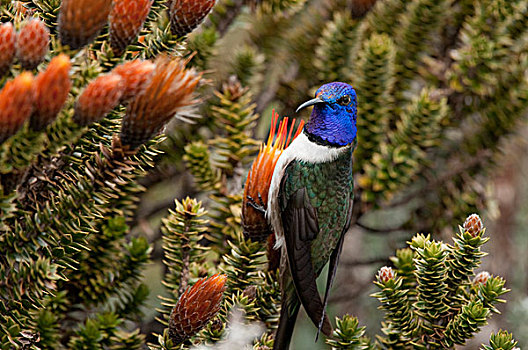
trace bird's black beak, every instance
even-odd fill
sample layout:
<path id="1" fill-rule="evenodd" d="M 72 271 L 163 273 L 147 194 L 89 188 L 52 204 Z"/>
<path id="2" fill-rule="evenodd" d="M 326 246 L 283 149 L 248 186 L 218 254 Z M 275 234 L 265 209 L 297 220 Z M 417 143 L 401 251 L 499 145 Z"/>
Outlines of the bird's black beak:
<path id="1" fill-rule="evenodd" d="M 296 109 L 296 113 L 303 109 L 304 108 L 320 103 L 324 103 L 324 101 L 318 97 L 315 98 L 310 100 L 302 104 Z"/>

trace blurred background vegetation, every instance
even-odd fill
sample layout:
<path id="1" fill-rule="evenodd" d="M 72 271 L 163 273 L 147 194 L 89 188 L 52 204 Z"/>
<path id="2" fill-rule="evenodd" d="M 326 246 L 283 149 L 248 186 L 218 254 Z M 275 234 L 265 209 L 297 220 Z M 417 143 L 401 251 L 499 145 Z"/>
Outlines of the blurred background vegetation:
<path id="1" fill-rule="evenodd" d="M 13 281 L 23 278 L 5 266 L 18 259 L 34 262 L 41 257 L 48 268 L 58 259 L 55 251 L 48 256 L 36 232 L 31 248 L 13 249 L 24 236 L 19 222 L 39 222 L 42 208 L 50 208 L 59 220 L 76 220 L 64 213 L 81 209 L 69 204 L 59 207 L 61 196 L 78 199 L 72 184 L 85 178 L 87 163 L 98 169 L 97 157 L 106 157 L 97 144 L 112 148 L 111 136 L 119 131 L 121 117 L 127 114 L 126 105 L 118 106 L 102 120 L 82 130 L 72 122 L 76 100 L 86 84 L 129 59 L 153 59 L 164 53 L 188 59 L 188 65 L 204 73 L 196 94 L 200 101 L 189 109 L 179 110 L 180 118 L 169 123 L 163 133 L 139 148 L 131 176 L 116 175 L 120 181 L 102 198 L 87 198 L 86 220 L 76 224 L 73 241 L 92 250 L 74 254 L 68 264 L 59 265 L 62 273 L 76 283 L 61 281 L 65 294 L 48 300 L 65 326 L 76 321 L 84 327 L 66 337 L 70 345 L 83 343 L 90 327 L 87 320 L 110 311 L 127 320 L 120 326 L 131 333 L 126 340 L 138 345 L 144 341 L 163 347 L 163 334 L 170 310 L 179 296 L 181 255 L 169 255 L 183 243 L 173 235 L 179 222 L 175 199 L 196 197 L 207 211 L 193 235 L 192 250 L 205 245 L 213 251 L 192 256 L 188 284 L 216 272 L 228 273 L 228 303 L 240 302 L 248 284 L 258 285 L 259 293 L 276 293 L 276 284 L 257 282 L 273 275 L 265 269 L 265 244 L 248 247 L 240 226 L 243 182 L 261 141 L 268 137 L 272 108 L 284 116 L 295 116 L 294 109 L 326 81 L 344 81 L 354 86 L 358 94 L 358 147 L 354 155 L 356 191 L 353 226 L 348 234 L 329 307 L 330 316 L 356 315 L 371 337 L 378 333 L 384 312 L 375 310 L 380 303 L 369 295 L 377 291 L 372 282 L 378 269 L 417 232 L 430 233 L 447 244 L 469 213 L 480 212 L 491 239 L 484 250 L 488 252 L 480 269 L 505 278 L 511 291 L 503 297 L 509 302 L 498 307 L 502 314 L 493 316 L 484 330 L 467 345 L 468 350 L 488 342 L 490 332 L 503 328 L 513 332 L 521 348 L 528 345 L 528 304 L 527 255 L 528 167 L 525 117 L 528 104 L 528 0 L 220 0 L 215 2 L 196 0 L 187 5 L 171 0 L 154 0 L 140 31 L 123 47 L 116 47 L 105 19 L 99 35 L 75 50 L 61 44 L 59 37 L 60 0 L 2 1 L 1 20 L 20 30 L 28 17 L 39 17 L 50 31 L 50 49 L 34 74 L 44 70 L 51 59 L 62 52 L 71 58 L 73 87 L 59 117 L 39 136 L 26 125 L 1 146 L 3 237 L 0 242 L 7 252 L 2 273 Z M 90 277 L 105 284 L 108 271 L 124 268 L 132 256 L 136 270 L 105 291 L 105 301 L 97 301 L 98 287 L 70 300 L 67 294 L 82 288 L 88 272 L 77 267 L 99 266 Z M 60 194 L 29 205 L 19 198 L 36 189 L 27 177 L 57 160 L 75 155 L 72 168 L 64 160 L 45 189 Z M 300 318 L 292 349 L 328 349 L 322 341 L 314 345 L 313 326 L 305 317 Z M 175 30 L 177 6 L 188 6 L 206 17 L 200 27 Z M 27 322 L 29 329 L 47 329 L 51 345 L 60 330 L 51 326 L 57 319 L 41 313 L 37 321 Z M 0 87 L 24 71 L 21 62 L 15 61 L 0 80 Z M 215 340 L 220 334 L 211 325 L 197 338 Z M 50 220 L 53 233 L 62 234 L 68 229 Z M 25 319 L 34 320 L 39 306 L 34 304 Z M 230 257 L 255 258 L 236 272 L 242 262 Z M 104 241 L 93 238 L 96 232 L 108 232 Z M 27 272 L 41 277 L 44 286 L 49 273 Z M 270 328 L 274 323 L 272 312 L 265 321 Z M 109 327 L 108 319 L 98 324 L 99 330 Z M 229 278 L 251 276 L 242 283 Z M 68 184 L 52 190 L 59 180 Z M 203 18 L 192 18 L 188 20 L 198 25 Z M 118 337 L 102 331 L 101 337 Z M 296 117 L 308 118 L 308 111 Z M 112 251 L 115 261 L 107 260 Z M 11 282 L 0 288 L 12 288 Z"/>

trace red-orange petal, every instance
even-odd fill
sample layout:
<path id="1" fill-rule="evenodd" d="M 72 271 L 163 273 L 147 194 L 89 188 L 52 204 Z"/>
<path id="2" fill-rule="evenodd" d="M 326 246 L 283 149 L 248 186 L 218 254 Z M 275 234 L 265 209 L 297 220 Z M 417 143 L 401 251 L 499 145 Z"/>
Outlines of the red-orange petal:
<path id="1" fill-rule="evenodd" d="M 10 67 L 13 62 L 16 52 L 16 33 L 13 24 L 9 22 L 0 25 L 0 78 L 8 71 Z"/>
<path id="2" fill-rule="evenodd" d="M 210 321 L 220 310 L 223 294 L 226 288 L 227 275 L 217 274 L 210 277 L 201 279 L 183 293 L 174 307 L 171 313 L 169 321 L 169 335 L 175 344 L 179 344 L 194 335 Z"/>
<path id="3" fill-rule="evenodd" d="M 101 75 L 89 84 L 81 94 L 76 102 L 75 106 L 74 121 L 80 125 L 89 125 L 101 119 L 113 109 L 117 106 L 124 90 L 123 80 L 119 74 L 109 73 L 111 74 Z"/>
<path id="4" fill-rule="evenodd" d="M 112 70 L 113 73 L 120 75 L 123 80 L 124 90 L 123 94 L 121 98 L 121 102 L 127 101 L 144 90 L 148 82 L 151 77 L 155 67 L 155 64 L 148 60 L 144 61 L 137 59 L 138 60 L 129 61 L 120 65 L 119 65 Z"/>
<path id="5" fill-rule="evenodd" d="M 35 109 L 30 119 L 30 125 L 33 130 L 41 130 L 54 120 L 62 108 L 68 96 L 71 86 L 71 80 L 69 76 L 69 72 L 71 65 L 69 57 L 63 54 L 60 54 L 52 59 L 45 71 L 41 72 L 36 78 L 34 84 Z"/>
<path id="6" fill-rule="evenodd" d="M 109 21 L 110 27 L 110 44 L 116 55 L 121 55 L 125 50 L 127 46 L 135 40 L 141 29 L 146 19 L 151 7 L 153 0 L 137 0 L 133 1 L 129 0 L 114 0 L 112 9 L 110 13 Z"/>
<path id="7" fill-rule="evenodd" d="M 33 75 L 29 72 L 23 72 L 13 80 L 7 82 L 0 92 L 0 144 L 8 138 L 16 133 L 30 115 L 33 109 L 33 90 L 32 86 L 33 82 Z"/>
<path id="8" fill-rule="evenodd" d="M 215 3 L 215 0 L 170 0 L 169 7 L 169 13 L 171 26 L 171 30 L 174 35 L 181 36 L 188 34 L 200 24 L 211 10 Z"/>
<path id="9" fill-rule="evenodd" d="M 61 4 L 58 23 L 60 39 L 63 45 L 68 45 L 73 49 L 78 49 L 86 45 L 96 38 L 100 31 L 107 22 L 112 6 L 112 0 L 63 0 Z"/>
<path id="10" fill-rule="evenodd" d="M 48 51 L 50 42 L 49 31 L 45 24 L 40 19 L 34 18 L 26 22 L 19 31 L 17 39 L 17 58 L 24 69 L 30 70 L 36 68 L 43 60 Z"/>
<path id="11" fill-rule="evenodd" d="M 193 69 L 185 68 L 187 61 L 177 58 L 170 59 L 165 56 L 160 56 L 155 62 L 156 66 L 144 89 L 130 102 L 123 120 L 120 137 L 123 144 L 135 148 L 149 140 L 180 110 L 197 102 L 192 96 L 201 76 Z"/>
<path id="12" fill-rule="evenodd" d="M 298 135 L 302 130 L 304 122 L 300 122 L 294 134 L 296 119 L 292 120 L 291 126 L 287 117 L 282 120 L 277 126 L 279 115 L 273 111 L 272 114 L 272 123 L 270 133 L 266 145 L 262 144 L 260 150 L 251 167 L 247 177 L 244 192 L 242 211 L 242 224 L 245 235 L 254 240 L 263 240 L 272 232 L 263 213 L 255 209 L 250 203 L 251 198 L 256 204 L 266 206 L 268 199 L 268 194 L 271 181 L 276 164 L 280 156 L 284 150 Z"/>

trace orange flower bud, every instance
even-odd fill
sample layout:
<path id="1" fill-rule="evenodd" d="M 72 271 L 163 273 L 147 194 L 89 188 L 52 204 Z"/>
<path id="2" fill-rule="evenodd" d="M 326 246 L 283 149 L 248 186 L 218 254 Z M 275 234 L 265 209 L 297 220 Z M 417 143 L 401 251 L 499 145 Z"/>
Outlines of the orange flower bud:
<path id="1" fill-rule="evenodd" d="M 8 71 L 14 59 L 16 51 L 16 33 L 13 24 L 8 22 L 0 25 L 0 78 Z"/>
<path id="2" fill-rule="evenodd" d="M 482 271 L 475 276 L 472 282 L 473 282 L 473 285 L 486 284 L 490 277 L 491 277 L 490 273 L 486 271 Z"/>
<path id="3" fill-rule="evenodd" d="M 200 24 L 211 10 L 215 3 L 215 0 L 170 0 L 169 5 L 169 13 L 171 25 L 171 31 L 174 35 L 181 36 L 188 34 Z"/>
<path id="4" fill-rule="evenodd" d="M 71 81 L 69 76 L 69 72 L 71 65 L 69 57 L 63 54 L 60 54 L 52 59 L 46 70 L 40 73 L 35 79 L 34 86 L 35 110 L 30 119 L 30 127 L 34 130 L 41 130 L 53 121 L 62 108 L 68 96 L 71 86 Z"/>
<path id="5" fill-rule="evenodd" d="M 8 81 L 0 92 L 0 143 L 4 142 L 8 138 L 16 133 L 30 115 L 33 109 L 33 91 L 32 87 L 33 79 L 33 75 L 29 72 L 24 72 L 15 78 L 14 80 Z"/>
<path id="6" fill-rule="evenodd" d="M 109 21 L 110 25 L 110 46 L 114 49 L 114 53 L 119 56 L 123 53 L 128 45 L 135 40 L 141 29 L 146 19 L 151 7 L 153 0 L 114 0 L 112 9 L 110 13 Z"/>
<path id="7" fill-rule="evenodd" d="M 152 138 L 178 111 L 197 102 L 193 97 L 193 93 L 201 77 L 194 69 L 185 69 L 186 61 L 176 58 L 170 59 L 165 56 L 161 56 L 155 61 L 156 66 L 144 89 L 130 102 L 123 120 L 120 137 L 123 144 L 135 148 Z"/>
<path id="8" fill-rule="evenodd" d="M 78 124 L 83 126 L 91 124 L 101 119 L 113 109 L 117 106 L 125 88 L 121 76 L 117 74 L 111 73 L 110 74 L 102 75 L 90 83 L 88 85 L 80 95 L 75 105 L 74 121 Z"/>
<path id="9" fill-rule="evenodd" d="M 478 234 L 483 230 L 483 224 L 481 218 L 476 214 L 470 214 L 465 221 L 463 226 L 465 231 L 469 233 L 474 237 Z"/>
<path id="10" fill-rule="evenodd" d="M 138 60 L 129 61 L 114 68 L 111 72 L 120 75 L 123 80 L 124 90 L 121 100 L 122 102 L 126 101 L 135 96 L 145 89 L 146 85 L 150 78 L 155 67 L 155 64 L 150 61 L 143 61 L 138 59 Z"/>
<path id="11" fill-rule="evenodd" d="M 171 313 L 169 321 L 169 335 L 175 344 L 179 344 L 194 335 L 208 323 L 220 310 L 223 294 L 226 288 L 226 275 L 216 274 L 208 278 L 201 279 L 183 293 L 174 307 Z"/>
<path id="12" fill-rule="evenodd" d="M 384 266 L 383 265 L 378 272 L 376 277 L 378 281 L 379 282 L 384 284 L 391 280 L 395 278 L 395 273 L 393 269 L 390 267 Z"/>
<path id="13" fill-rule="evenodd" d="M 302 130 L 304 122 L 300 122 L 293 137 L 292 136 L 296 120 L 294 118 L 291 127 L 287 117 L 280 122 L 278 128 L 278 132 L 274 140 L 279 115 L 273 111 L 271 129 L 266 145 L 261 145 L 260 151 L 253 163 L 247 177 L 244 192 L 242 211 L 242 224 L 245 235 L 254 240 L 263 240 L 272 232 L 265 217 L 264 212 L 268 199 L 269 188 L 275 166 L 284 149 L 298 136 Z M 255 209 L 256 205 L 260 209 Z"/>
<path id="14" fill-rule="evenodd" d="M 78 49 L 88 44 L 96 37 L 107 22 L 112 6 L 112 0 L 62 0 L 58 22 L 60 41 L 65 45 L 69 45 L 71 49 Z"/>
<path id="15" fill-rule="evenodd" d="M 43 60 L 48 51 L 50 38 L 48 29 L 44 23 L 40 19 L 34 18 L 27 21 L 23 27 L 19 31 L 17 39 L 17 57 L 23 68 L 28 70 L 35 69 Z"/>

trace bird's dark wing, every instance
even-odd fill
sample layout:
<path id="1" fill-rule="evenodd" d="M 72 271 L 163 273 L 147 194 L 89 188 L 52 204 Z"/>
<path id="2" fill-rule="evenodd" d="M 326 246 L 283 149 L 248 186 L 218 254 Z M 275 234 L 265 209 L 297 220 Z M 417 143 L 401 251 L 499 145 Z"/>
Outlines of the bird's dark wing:
<path id="1" fill-rule="evenodd" d="M 353 207 L 353 201 L 351 198 L 345 226 L 342 232 L 337 245 L 330 257 L 328 274 L 323 305 L 323 314 L 321 318 L 319 323 L 317 337 L 322 328 L 325 318 L 326 314 L 325 312 L 328 300 L 329 292 L 334 280 L 336 273 L 340 255 L 342 250 L 345 235 L 348 230 L 350 226 L 351 222 Z"/>
<path id="2" fill-rule="evenodd" d="M 323 334 L 330 335 L 332 331 L 330 323 L 324 313 L 324 308 L 317 289 L 315 272 L 312 264 L 311 249 L 311 243 L 316 237 L 319 231 L 317 213 L 314 207 L 311 205 L 304 187 L 298 189 L 287 198 L 281 198 L 283 203 L 282 220 L 286 248 L 291 275 L 299 298 L 308 315 L 317 326 L 321 323 Z M 323 319 L 322 323 L 319 321 Z"/>

